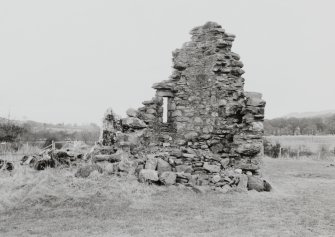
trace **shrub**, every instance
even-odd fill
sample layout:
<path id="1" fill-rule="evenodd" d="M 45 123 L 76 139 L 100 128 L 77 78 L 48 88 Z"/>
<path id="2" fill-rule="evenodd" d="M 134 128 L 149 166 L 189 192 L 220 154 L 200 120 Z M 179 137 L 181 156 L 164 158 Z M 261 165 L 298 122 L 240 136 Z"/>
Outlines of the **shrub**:
<path id="1" fill-rule="evenodd" d="M 276 144 L 272 144 L 272 143 L 265 139 L 264 140 L 264 154 L 270 157 L 274 158 L 278 158 L 279 156 L 280 151 L 281 147 L 280 143 L 277 142 Z"/>
<path id="2" fill-rule="evenodd" d="M 0 124 L 0 142 L 13 142 L 17 141 L 24 132 L 25 130 L 23 127 L 16 125 L 12 123 L 2 123 L 4 124 Z"/>

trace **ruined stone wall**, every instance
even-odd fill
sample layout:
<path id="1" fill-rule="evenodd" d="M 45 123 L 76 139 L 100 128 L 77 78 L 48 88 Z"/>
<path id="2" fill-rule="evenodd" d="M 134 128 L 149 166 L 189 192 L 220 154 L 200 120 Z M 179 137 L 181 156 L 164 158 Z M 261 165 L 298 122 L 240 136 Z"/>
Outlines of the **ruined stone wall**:
<path id="1" fill-rule="evenodd" d="M 231 51 L 232 43 L 236 36 L 226 33 L 221 26 L 215 23 L 209 22 L 203 26 L 197 27 L 191 31 L 192 40 L 173 52 L 173 66 L 174 70 L 170 79 L 154 85 L 153 88 L 157 90 L 156 97 L 150 102 L 144 102 L 145 107 L 140 110 L 145 121 L 149 118 L 154 123 L 153 129 L 158 133 L 164 131 L 169 132 L 173 139 L 172 143 L 179 145 L 187 145 L 195 149 L 209 149 L 215 154 L 220 154 L 222 158 L 234 158 L 233 162 L 238 166 L 246 168 L 255 169 L 254 165 L 259 164 L 258 160 L 251 160 L 261 151 L 262 141 L 264 110 L 265 103 L 261 98 L 261 94 L 244 92 L 244 79 L 240 76 L 245 72 L 241 69 L 243 65 L 239 56 Z M 168 124 L 162 124 L 162 97 L 169 97 L 168 112 Z"/>
<path id="2" fill-rule="evenodd" d="M 247 174 L 256 174 L 259 168 L 262 145 L 264 110 L 265 104 L 260 93 L 252 92 L 244 92 L 243 64 L 237 54 L 232 52 L 231 49 L 235 36 L 227 33 L 218 23 L 209 22 L 204 25 L 194 28 L 191 32 L 192 37 L 190 42 L 185 43 L 182 48 L 173 51 L 173 66 L 174 70 L 169 80 L 154 84 L 153 88 L 157 91 L 155 97 L 150 100 L 143 102 L 143 106 L 137 110 L 131 109 L 127 111 L 128 118 L 118 119 L 111 110 L 105 116 L 100 145 L 113 147 L 112 152 L 127 151 L 136 161 L 136 166 L 145 170 L 141 173 L 151 173 L 147 170 L 156 170 L 161 177 L 165 177 L 164 172 L 176 172 L 177 182 L 214 184 L 220 187 L 224 186 L 232 176 L 230 170 L 238 169 L 238 175 Z M 163 122 L 163 97 L 168 97 L 168 117 L 167 122 Z M 228 185 L 235 185 L 239 182 L 231 181 Z"/>

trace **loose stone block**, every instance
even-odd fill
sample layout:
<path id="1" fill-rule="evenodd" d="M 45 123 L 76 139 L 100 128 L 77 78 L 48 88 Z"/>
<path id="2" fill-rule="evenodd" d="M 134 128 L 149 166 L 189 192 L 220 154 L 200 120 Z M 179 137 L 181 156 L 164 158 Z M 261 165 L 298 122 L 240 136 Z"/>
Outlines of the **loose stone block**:
<path id="1" fill-rule="evenodd" d="M 157 160 L 157 171 L 160 173 L 167 171 L 171 171 L 171 167 L 169 163 L 164 160 L 160 158 L 158 159 Z"/>
<path id="2" fill-rule="evenodd" d="M 160 175 L 159 179 L 163 184 L 168 185 L 172 185 L 176 183 L 176 180 L 177 176 L 175 172 L 167 171 L 165 172 L 164 172 Z"/>
<path id="3" fill-rule="evenodd" d="M 156 170 L 158 161 L 158 159 L 156 159 L 154 155 L 147 155 L 147 159 L 145 165 L 145 169 L 147 169 Z"/>
<path id="4" fill-rule="evenodd" d="M 158 173 L 157 171 L 149 169 L 142 169 L 139 173 L 139 182 L 150 182 L 154 181 L 154 182 L 159 180 Z"/>

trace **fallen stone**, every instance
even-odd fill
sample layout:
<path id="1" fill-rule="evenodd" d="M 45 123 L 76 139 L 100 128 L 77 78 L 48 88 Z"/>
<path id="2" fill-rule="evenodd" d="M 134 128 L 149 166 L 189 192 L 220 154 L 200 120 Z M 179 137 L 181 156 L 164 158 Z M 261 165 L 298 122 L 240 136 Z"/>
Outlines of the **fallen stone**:
<path id="1" fill-rule="evenodd" d="M 87 178 L 93 171 L 99 171 L 97 172 L 102 173 L 103 171 L 101 167 L 96 164 L 90 164 L 92 165 L 87 165 L 79 168 L 75 174 L 75 177 Z"/>
<path id="2" fill-rule="evenodd" d="M 49 168 L 53 168 L 56 167 L 56 163 L 53 159 L 49 158 L 41 158 L 43 159 L 36 160 L 33 165 L 33 168 L 36 170 L 44 170 L 49 167 Z"/>
<path id="3" fill-rule="evenodd" d="M 165 185 L 172 185 L 176 183 L 176 179 L 177 177 L 176 173 L 170 171 L 166 171 L 164 172 L 160 175 L 159 180 Z"/>
<path id="4" fill-rule="evenodd" d="M 4 169 L 8 171 L 12 171 L 14 168 L 14 167 L 13 163 L 0 159 L 0 169 Z"/>
<path id="5" fill-rule="evenodd" d="M 105 173 L 109 175 L 111 175 L 115 173 L 116 171 L 117 173 L 118 167 L 114 167 L 118 165 L 117 163 L 113 163 L 105 162 L 101 164 L 102 170 L 103 168 L 103 173 Z"/>
<path id="6" fill-rule="evenodd" d="M 189 183 L 190 180 L 192 180 L 192 175 L 189 173 L 180 172 L 176 173 L 177 176 L 176 183 L 180 183 L 184 184 Z"/>
<path id="7" fill-rule="evenodd" d="M 242 175 L 239 175 L 239 181 L 237 187 L 239 189 L 243 191 L 247 191 L 248 180 L 248 176 L 244 174 L 240 174 Z"/>
<path id="8" fill-rule="evenodd" d="M 148 182 L 155 182 L 159 180 L 158 173 L 157 171 L 150 169 L 143 169 L 139 172 L 139 176 L 138 178 L 139 182 L 143 182 L 141 183 Z"/>
<path id="9" fill-rule="evenodd" d="M 5 168 L 7 171 L 11 171 L 14 170 L 14 166 L 13 163 L 9 162 L 7 162 L 5 166 Z"/>
<path id="10" fill-rule="evenodd" d="M 118 164 L 118 171 L 129 173 L 132 167 L 133 162 L 132 162 L 127 158 L 129 157 L 124 157 Z"/>
<path id="11" fill-rule="evenodd" d="M 265 179 L 264 182 L 264 191 L 269 192 L 272 190 L 272 185 L 271 187 L 270 183 L 268 183 Z"/>
<path id="12" fill-rule="evenodd" d="M 55 151 L 51 151 L 50 156 L 54 159 L 58 166 L 59 165 L 65 165 L 69 166 L 71 161 L 72 156 L 67 153 L 67 152 L 61 150 L 57 150 Z"/>
<path id="13" fill-rule="evenodd" d="M 92 161 L 94 163 L 107 161 L 111 163 L 118 162 L 119 162 L 123 159 L 128 158 L 128 154 L 125 152 L 121 150 L 120 150 L 114 154 L 106 155 L 100 155 L 102 154 L 95 155 L 93 156 Z"/>
<path id="14" fill-rule="evenodd" d="M 258 177 L 254 176 L 248 176 L 248 185 L 247 183 L 248 190 L 255 190 L 259 192 L 266 191 L 271 191 L 272 188 L 270 184 L 266 181 Z"/>
<path id="15" fill-rule="evenodd" d="M 157 160 L 157 171 L 160 173 L 167 171 L 171 171 L 171 167 L 169 163 L 164 160 L 160 158 L 158 159 Z"/>
<path id="16" fill-rule="evenodd" d="M 156 170 L 158 161 L 158 159 L 154 157 L 156 156 L 152 154 L 148 154 L 150 155 L 147 155 L 147 159 L 145 165 L 145 169 Z"/>
<path id="17" fill-rule="evenodd" d="M 197 181 L 199 177 L 200 176 L 196 174 L 192 174 L 190 178 L 189 179 L 189 184 L 192 185 L 196 185 L 197 183 Z"/>

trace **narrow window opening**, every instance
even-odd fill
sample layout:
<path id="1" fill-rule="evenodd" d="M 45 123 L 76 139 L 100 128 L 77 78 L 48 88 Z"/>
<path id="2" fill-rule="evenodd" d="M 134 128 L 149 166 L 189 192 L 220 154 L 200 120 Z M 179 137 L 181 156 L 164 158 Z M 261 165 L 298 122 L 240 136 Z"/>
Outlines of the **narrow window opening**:
<path id="1" fill-rule="evenodd" d="M 168 121 L 168 97 L 163 97 L 163 123 L 167 123 Z"/>

